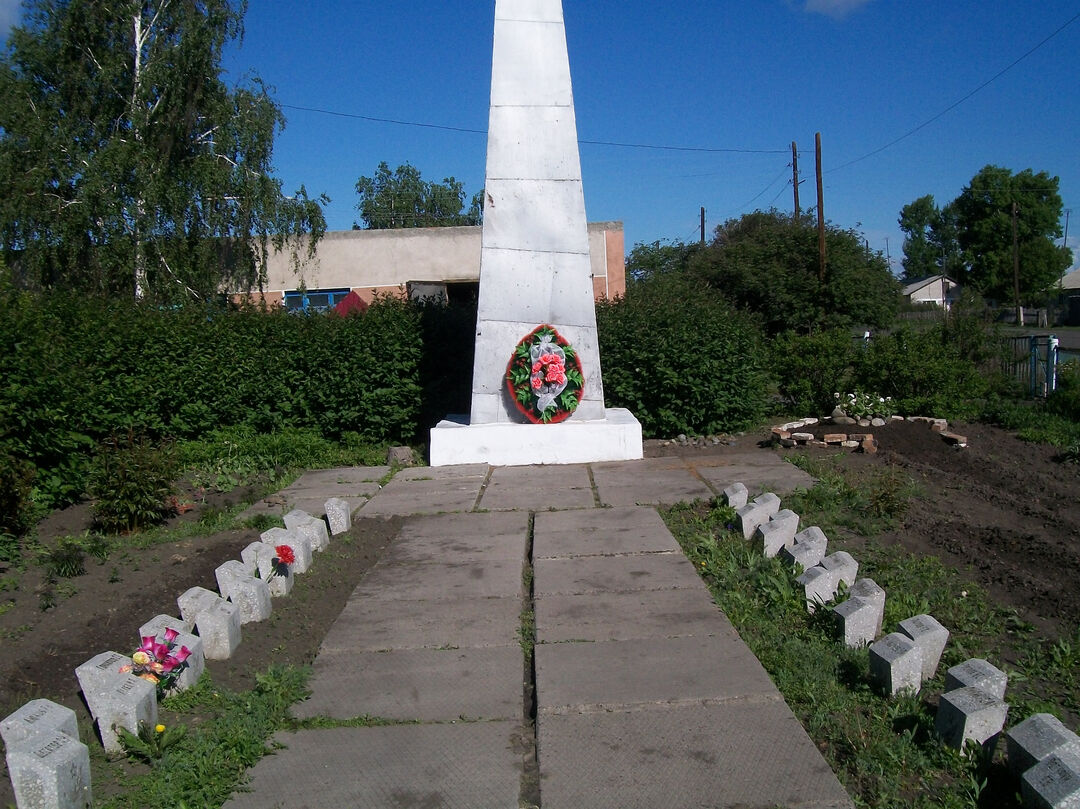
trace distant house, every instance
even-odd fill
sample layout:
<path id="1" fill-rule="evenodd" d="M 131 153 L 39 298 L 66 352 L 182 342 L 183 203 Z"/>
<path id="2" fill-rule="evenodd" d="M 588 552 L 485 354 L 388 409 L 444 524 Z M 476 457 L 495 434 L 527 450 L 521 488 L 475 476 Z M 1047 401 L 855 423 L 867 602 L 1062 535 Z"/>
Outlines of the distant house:
<path id="1" fill-rule="evenodd" d="M 1067 291 L 1068 295 L 1070 290 L 1073 294 L 1080 293 L 1080 266 L 1065 274 L 1062 278 L 1060 284 L 1060 288 Z"/>
<path id="2" fill-rule="evenodd" d="M 314 257 L 294 265 L 288 252 L 272 252 L 269 258 L 265 283 L 261 291 L 232 290 L 234 299 L 246 298 L 291 310 L 320 311 L 344 306 L 365 308 L 378 294 L 447 300 L 475 298 L 478 286 L 481 249 L 481 226 L 338 231 L 327 232 L 317 245 Z M 594 298 L 617 298 L 625 294 L 624 235 L 621 221 L 589 223 L 588 231 Z"/>
<path id="3" fill-rule="evenodd" d="M 903 288 L 903 294 L 913 303 L 931 303 L 949 310 L 959 291 L 959 283 L 944 275 L 939 274 L 914 280 Z"/>

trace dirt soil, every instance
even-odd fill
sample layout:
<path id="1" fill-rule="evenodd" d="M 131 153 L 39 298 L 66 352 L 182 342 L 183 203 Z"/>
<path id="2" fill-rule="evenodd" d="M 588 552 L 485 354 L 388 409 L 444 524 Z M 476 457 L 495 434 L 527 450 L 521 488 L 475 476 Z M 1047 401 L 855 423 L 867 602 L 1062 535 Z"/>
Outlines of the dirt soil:
<path id="1" fill-rule="evenodd" d="M 1053 448 L 1025 443 L 1003 430 L 983 425 L 955 424 L 951 428 L 969 438 L 966 448 L 952 447 L 923 423 L 895 423 L 872 430 L 880 445 L 876 455 L 832 448 L 793 450 L 838 457 L 843 465 L 855 470 L 893 464 L 915 477 L 921 489 L 900 527 L 882 538 L 917 553 L 935 555 L 950 565 L 965 571 L 1002 603 L 1012 606 L 1049 637 L 1073 636 L 1080 621 L 1080 466 L 1061 462 Z M 0 716 L 5 716 L 32 698 L 46 697 L 77 710 L 85 734 L 90 722 L 73 673 L 76 666 L 103 650 L 130 651 L 138 644 L 138 625 L 160 613 L 176 614 L 176 597 L 193 585 L 215 588 L 214 569 L 259 536 L 257 529 L 238 529 L 147 548 L 118 550 L 102 563 L 88 557 L 86 575 L 46 584 L 41 566 L 30 563 L 24 571 L 0 569 Z M 338 537 L 305 576 L 299 577 L 287 604 L 276 604 L 271 620 L 244 626 L 242 643 L 233 659 L 207 663 L 214 681 L 238 690 L 253 686 L 254 674 L 274 663 L 310 664 L 331 622 L 338 616 L 354 586 L 398 533 L 401 520 L 360 519 L 346 536 Z M 78 535 L 89 527 L 89 508 L 84 504 L 53 515 L 38 527 L 38 537 L 47 548 L 64 535 Z M 716 445 L 694 448 L 648 441 L 647 456 L 732 452 L 727 438 Z M 5 768 L 0 774 L 0 807 L 14 802 Z M 731 439 L 738 451 L 756 446 L 763 436 L 752 433 Z M 176 519 L 198 519 L 203 510 L 227 504 L 211 500 Z M 43 610 L 43 593 L 52 595 L 53 604 Z M 242 500 L 243 491 L 229 495 Z"/>

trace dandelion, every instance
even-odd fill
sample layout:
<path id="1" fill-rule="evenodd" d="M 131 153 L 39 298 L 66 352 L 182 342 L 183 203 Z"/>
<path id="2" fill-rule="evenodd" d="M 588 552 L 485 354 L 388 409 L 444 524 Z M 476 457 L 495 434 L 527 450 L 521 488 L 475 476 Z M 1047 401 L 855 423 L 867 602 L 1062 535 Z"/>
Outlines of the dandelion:
<path id="1" fill-rule="evenodd" d="M 159 734 L 164 732 L 166 728 L 164 724 L 163 724 L 158 723 L 155 727 L 155 732 L 159 733 Z"/>

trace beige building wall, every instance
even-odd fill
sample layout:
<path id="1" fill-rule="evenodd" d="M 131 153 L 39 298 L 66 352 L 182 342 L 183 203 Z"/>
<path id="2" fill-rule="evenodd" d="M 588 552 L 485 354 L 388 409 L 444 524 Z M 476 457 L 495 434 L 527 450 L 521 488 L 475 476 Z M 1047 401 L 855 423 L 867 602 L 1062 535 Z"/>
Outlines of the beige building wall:
<path id="1" fill-rule="evenodd" d="M 303 287 L 309 290 L 326 289 L 351 289 L 368 303 L 378 294 L 404 295 L 408 282 L 466 283 L 478 281 L 481 249 L 481 228 L 477 226 L 403 229 L 328 231 L 317 245 L 315 256 L 294 267 L 289 251 L 272 253 L 268 261 L 267 280 L 262 296 L 266 303 L 280 305 L 285 292 Z M 617 297 L 625 294 L 624 237 L 622 222 L 596 222 L 588 225 L 594 292 L 596 299 Z"/>

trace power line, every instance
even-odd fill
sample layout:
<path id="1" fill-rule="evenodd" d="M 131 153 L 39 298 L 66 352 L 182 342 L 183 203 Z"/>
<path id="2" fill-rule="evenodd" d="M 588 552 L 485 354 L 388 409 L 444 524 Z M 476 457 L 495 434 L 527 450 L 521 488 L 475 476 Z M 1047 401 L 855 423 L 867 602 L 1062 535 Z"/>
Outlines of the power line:
<path id="1" fill-rule="evenodd" d="M 708 147 L 637 143 L 579 139 L 578 144 L 622 148 L 682 152 L 711 153 L 770 154 L 787 153 L 787 149 L 758 149 L 731 147 Z M 362 120 L 370 122 L 431 129 L 461 133 L 487 135 L 486 130 L 372 116 L 282 103 L 280 107 L 288 109 L 344 118 Z"/>
<path id="2" fill-rule="evenodd" d="M 971 91 L 935 115 L 888 143 L 870 152 L 831 169 L 827 173 L 831 173 L 850 166 L 876 155 L 888 149 L 925 128 L 968 100 L 1037 51 L 1058 35 L 1078 19 L 1080 19 L 1079 12 L 1041 41 L 1015 60 Z"/>

